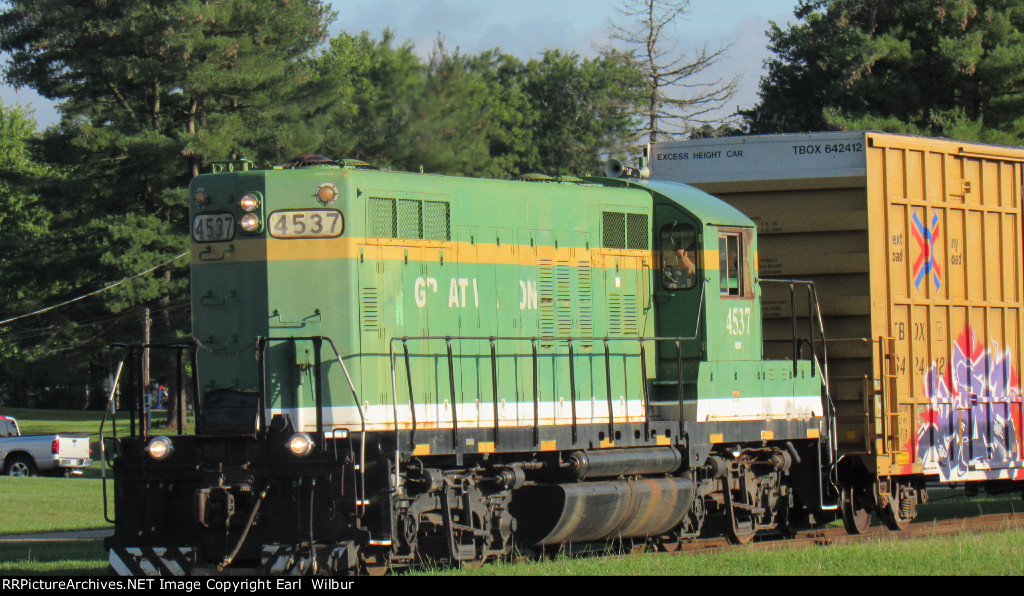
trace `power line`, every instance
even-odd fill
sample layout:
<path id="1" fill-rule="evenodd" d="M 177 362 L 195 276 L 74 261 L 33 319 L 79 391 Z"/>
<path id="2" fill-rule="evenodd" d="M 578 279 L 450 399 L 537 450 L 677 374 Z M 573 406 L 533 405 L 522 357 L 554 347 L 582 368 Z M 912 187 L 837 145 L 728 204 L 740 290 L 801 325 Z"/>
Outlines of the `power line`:
<path id="1" fill-rule="evenodd" d="M 186 251 L 176 256 L 147 270 L 125 278 L 99 289 L 66 301 L 32 312 L 24 314 L 0 321 L 0 325 L 4 325 L 11 322 L 40 314 L 68 305 L 86 298 L 100 293 L 147 274 L 159 268 L 169 264 L 189 254 L 191 251 Z"/>
<path id="2" fill-rule="evenodd" d="M 18 330 L 0 331 L 0 337 L 8 341 L 14 342 L 23 341 L 37 337 L 47 336 L 70 329 L 80 329 L 119 322 L 123 320 L 137 318 L 145 312 L 142 308 L 135 308 L 88 321 L 61 325 L 54 325 L 38 328 L 29 328 Z M 164 306 L 151 307 L 151 313 L 169 312 L 178 309 L 186 308 L 191 305 L 189 300 L 184 300 Z"/>

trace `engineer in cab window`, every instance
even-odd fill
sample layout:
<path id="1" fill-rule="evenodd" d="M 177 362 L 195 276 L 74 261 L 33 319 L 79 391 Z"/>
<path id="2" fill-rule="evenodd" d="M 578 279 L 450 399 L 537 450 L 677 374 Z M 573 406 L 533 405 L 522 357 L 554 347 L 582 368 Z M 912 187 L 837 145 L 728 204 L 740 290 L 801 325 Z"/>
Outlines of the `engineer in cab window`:
<path id="1" fill-rule="evenodd" d="M 689 226 L 675 223 L 668 226 L 663 227 L 661 233 L 661 247 L 662 283 L 665 289 L 670 290 L 690 289 L 696 284 L 696 232 Z"/>

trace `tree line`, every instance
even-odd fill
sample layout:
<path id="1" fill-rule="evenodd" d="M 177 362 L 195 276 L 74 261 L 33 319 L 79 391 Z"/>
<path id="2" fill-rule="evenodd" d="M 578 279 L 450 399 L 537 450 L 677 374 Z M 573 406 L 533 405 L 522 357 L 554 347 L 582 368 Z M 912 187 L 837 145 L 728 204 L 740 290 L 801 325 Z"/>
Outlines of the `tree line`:
<path id="1" fill-rule="evenodd" d="M 760 103 L 744 114 L 747 132 L 764 133 L 822 130 L 865 129 L 933 136 L 1008 145 L 1024 145 L 1024 2 L 1019 0 L 800 0 L 795 10 L 796 23 L 784 26 L 773 23 L 768 32 L 771 57 L 760 85 Z"/>
<path id="2" fill-rule="evenodd" d="M 304 153 L 361 159 L 379 167 L 460 175 L 508 178 L 528 173 L 573 174 L 599 171 L 602 154 L 623 155 L 636 142 L 635 113 L 644 78 L 627 53 L 609 49 L 592 58 L 553 49 L 527 61 L 494 49 L 470 56 L 438 40 L 429 56 L 421 58 L 410 43 L 398 43 L 391 32 L 327 35 L 336 16 L 322 0 L 220 0 L 216 2 L 111 0 L 26 0 L 7 2 L 0 16 L 0 49 L 11 56 L 4 73 L 9 84 L 30 87 L 59 104 L 60 122 L 38 135 L 30 116 L 19 106 L 0 106 L 0 189 L 5 207 L 0 211 L 0 322 L 0 403 L 54 407 L 96 405 L 102 400 L 108 362 L 104 346 L 113 340 L 141 339 L 144 326 L 150 325 L 152 341 L 189 336 L 188 259 L 174 257 L 188 251 L 187 185 L 214 161 L 245 158 L 267 167 Z M 134 279 L 79 301 L 84 292 L 127 278 Z M 156 362 L 152 377 L 172 382 Z M 55 303 L 63 307 L 22 318 Z"/>
<path id="3" fill-rule="evenodd" d="M 439 38 L 427 57 L 389 32 L 327 34 L 337 17 L 323 0 L 85 0 L 9 0 L 0 7 L 0 49 L 10 57 L 3 73 L 8 84 L 30 87 L 59 105 L 60 121 L 40 133 L 23 107 L 0 107 L 0 404 L 48 407 L 94 407 L 102 401 L 108 363 L 104 346 L 114 340 L 139 339 L 148 316 L 153 341 L 186 337 L 190 334 L 187 267 L 188 233 L 186 190 L 189 180 L 218 160 L 247 158 L 265 167 L 306 152 L 355 159 L 394 169 L 504 178 L 533 173 L 580 175 L 599 172 L 603 158 L 635 156 L 644 142 L 684 137 L 865 128 L 1018 145 L 1024 134 L 1024 0 L 797 0 L 792 23 L 772 23 L 767 33 L 770 52 L 754 107 L 720 115 L 733 97 L 738 79 L 706 76 L 729 47 L 677 51 L 672 29 L 689 11 L 690 0 L 627 0 L 608 33 L 616 44 L 589 58 L 568 50 L 550 50 L 527 60 L 495 49 L 466 55 Z"/>

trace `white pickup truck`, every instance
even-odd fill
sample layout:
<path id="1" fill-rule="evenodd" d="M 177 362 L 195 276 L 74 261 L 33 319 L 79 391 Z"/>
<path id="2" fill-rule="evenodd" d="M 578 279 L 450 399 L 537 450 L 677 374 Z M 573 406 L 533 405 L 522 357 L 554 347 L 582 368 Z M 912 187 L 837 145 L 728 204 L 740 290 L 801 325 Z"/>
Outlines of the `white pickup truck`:
<path id="1" fill-rule="evenodd" d="M 72 434 L 38 435 L 22 436 L 15 419 L 7 416 L 0 415 L 0 470 L 4 475 L 15 476 L 31 476 L 42 473 L 52 475 L 81 474 L 81 469 L 92 465 L 89 436 L 85 434 Z"/>

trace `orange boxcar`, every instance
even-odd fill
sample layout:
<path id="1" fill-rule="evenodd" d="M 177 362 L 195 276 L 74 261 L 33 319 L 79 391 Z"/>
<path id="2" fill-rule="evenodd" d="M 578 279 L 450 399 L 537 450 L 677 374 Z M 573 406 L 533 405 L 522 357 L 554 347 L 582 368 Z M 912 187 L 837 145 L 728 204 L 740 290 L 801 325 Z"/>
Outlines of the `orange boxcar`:
<path id="1" fill-rule="evenodd" d="M 692 184 L 734 205 L 756 222 L 760 233 L 759 274 L 765 278 L 813 279 L 822 305 L 829 356 L 829 389 L 837 410 L 837 448 L 848 464 L 855 462 L 872 485 L 879 507 L 903 489 L 915 502 L 902 504 L 905 514 L 918 502 L 913 487 L 922 487 L 924 480 L 950 482 L 981 481 L 991 490 L 1014 488 L 1008 481 L 1024 480 L 1020 370 L 1022 365 L 1022 149 L 871 132 L 841 132 L 725 138 L 654 144 L 649 149 L 651 177 Z M 765 291 L 765 330 L 789 326 L 788 298 Z"/>

